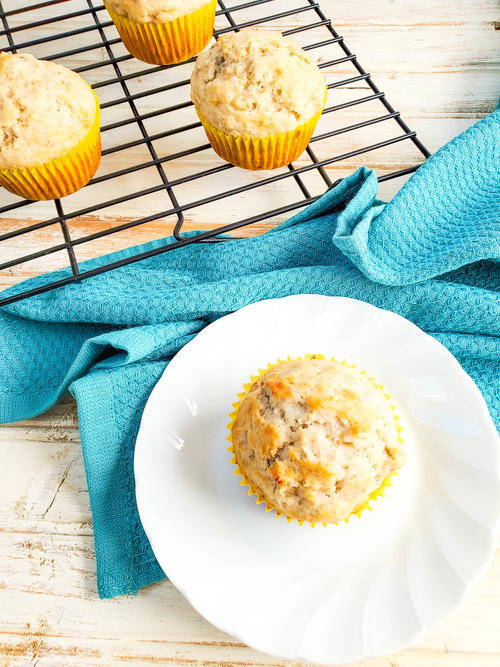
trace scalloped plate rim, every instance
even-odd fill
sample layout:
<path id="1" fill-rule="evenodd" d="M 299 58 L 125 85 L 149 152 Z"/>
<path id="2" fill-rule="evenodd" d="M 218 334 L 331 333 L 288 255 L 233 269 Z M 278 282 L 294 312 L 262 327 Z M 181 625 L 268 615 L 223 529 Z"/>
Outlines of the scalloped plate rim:
<path id="1" fill-rule="evenodd" d="M 398 314 L 363 301 L 347 297 L 336 297 L 314 294 L 302 294 L 262 300 L 251 303 L 212 322 L 202 330 L 174 356 L 150 394 L 143 413 L 134 452 L 134 471 L 136 487 L 136 498 L 141 520 L 155 555 L 158 542 L 152 519 L 151 524 L 141 498 L 145 488 L 141 478 L 141 469 L 144 450 L 142 443 L 144 428 L 153 395 L 172 364 L 182 361 L 185 356 L 190 354 L 190 347 L 194 344 L 202 344 L 205 337 L 213 332 L 214 328 L 224 326 L 226 320 L 239 318 L 241 312 L 259 308 L 262 303 L 279 302 L 309 298 L 321 300 L 334 300 L 338 302 L 356 302 L 373 310 L 386 313 L 400 321 L 404 321 L 407 326 L 425 338 L 445 355 L 455 370 L 468 385 L 468 389 L 474 396 L 475 401 L 489 430 L 498 435 L 481 392 L 473 380 L 444 345 L 406 318 Z M 459 600 L 436 622 L 422 625 L 412 638 L 394 649 L 393 653 L 401 651 L 418 640 L 432 628 L 441 623 L 459 607 L 488 569 L 494 556 L 500 523 L 500 507 L 497 508 L 495 525 L 485 527 L 490 537 L 488 553 L 484 556 L 482 564 L 468 581 L 464 582 Z M 210 613 L 203 612 L 203 606 L 189 587 L 182 582 L 176 581 L 175 572 L 171 577 L 167 572 L 167 577 L 192 606 L 208 621 L 224 632 L 252 648 L 279 658 L 298 660 L 319 664 L 319 662 L 300 652 L 292 656 L 279 654 L 258 646 L 256 642 L 249 642 L 244 633 L 235 631 L 229 624 L 210 618 Z M 388 655 L 383 653 L 367 653 L 342 661 L 346 663 Z M 500 487 L 500 458 L 497 457 L 498 466 L 495 472 L 496 480 Z M 228 465 L 229 474 L 232 472 Z"/>

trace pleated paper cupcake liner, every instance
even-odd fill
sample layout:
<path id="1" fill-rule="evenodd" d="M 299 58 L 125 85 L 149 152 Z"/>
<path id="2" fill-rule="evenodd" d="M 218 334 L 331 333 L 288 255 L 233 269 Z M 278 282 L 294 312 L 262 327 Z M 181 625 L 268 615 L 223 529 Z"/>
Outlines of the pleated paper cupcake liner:
<path id="1" fill-rule="evenodd" d="M 263 504 L 266 512 L 274 511 L 277 517 L 285 517 L 289 523 L 296 520 L 299 525 L 306 523 L 313 527 L 318 523 L 304 521 L 289 517 L 271 504 L 249 481 L 245 476 L 238 463 L 237 457 L 232 438 L 232 430 L 241 403 L 252 385 L 261 377 L 271 369 L 286 362 L 304 359 L 327 359 L 323 354 L 307 354 L 296 358 L 288 357 L 284 360 L 280 359 L 276 362 L 268 364 L 266 368 L 258 370 L 257 374 L 251 377 L 249 381 L 243 385 L 243 391 L 237 395 L 237 401 L 232 405 L 233 409 L 229 416 L 230 420 L 227 426 L 229 433 L 227 439 L 231 444 L 227 449 L 232 455 L 230 462 L 235 466 L 234 474 L 241 477 L 240 485 L 248 487 L 247 495 L 256 497 L 256 505 Z M 393 472 L 386 476 L 378 488 L 370 493 L 366 501 L 359 506 L 344 519 L 338 522 L 322 523 L 324 527 L 346 523 L 354 516 L 361 517 L 364 511 L 373 509 L 370 503 L 385 495 L 386 488 L 392 485 L 392 479 L 398 472 Z M 403 428 L 400 424 L 400 418 L 392 401 L 392 397 L 388 394 L 383 386 L 354 364 L 350 364 L 345 361 L 340 361 L 332 356 L 329 360 L 340 363 L 349 368 L 353 368 L 359 371 L 369 379 L 375 386 L 383 391 L 393 413 L 398 435 L 398 442 L 403 445 L 404 441 L 402 436 Z"/>
<path id="2" fill-rule="evenodd" d="M 147 63 L 159 65 L 168 65 L 183 62 L 200 53 L 209 42 L 213 34 L 216 6 L 216 0 L 212 0 L 195 11 L 164 23 L 156 23 L 152 22 L 140 23 L 118 14 L 105 4 L 106 8 L 114 23 L 127 50 L 136 58 Z"/>
<path id="3" fill-rule="evenodd" d="M 322 110 L 309 120 L 291 131 L 260 137 L 232 135 L 217 128 L 205 118 L 199 108 L 195 105 L 198 116 L 205 130 L 208 139 L 216 153 L 222 158 L 233 165 L 250 170 L 270 170 L 285 166 L 297 159 L 305 150 L 310 140 L 322 112 Z"/>
<path id="4" fill-rule="evenodd" d="M 85 136 L 69 151 L 65 154 L 40 165 L 29 167 L 13 169 L 0 169 L 0 185 L 16 195 L 31 200 L 49 200 L 63 197 L 76 191 L 86 185 L 96 172 L 100 162 L 101 154 L 100 129 L 100 110 L 98 98 L 94 95 L 96 102 L 96 113 L 95 120 Z"/>

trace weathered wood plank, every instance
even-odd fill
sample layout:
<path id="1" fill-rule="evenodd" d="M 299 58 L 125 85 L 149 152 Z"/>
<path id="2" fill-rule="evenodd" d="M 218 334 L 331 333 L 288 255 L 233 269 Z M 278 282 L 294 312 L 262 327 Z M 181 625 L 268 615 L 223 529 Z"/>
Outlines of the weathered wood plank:
<path id="1" fill-rule="evenodd" d="M 75 658 L 85 656 L 98 658 L 103 661 L 136 658 L 145 662 L 186 658 L 218 659 L 223 664 L 250 659 L 252 664 L 277 664 L 276 660 L 253 653 L 203 620 L 168 582 L 149 587 L 137 596 L 97 602 L 94 587 L 92 537 L 12 535 L 7 536 L 6 562 L 1 556 L 0 603 L 0 646 L 6 652 L 5 644 L 22 647 L 27 653 L 34 648 L 29 642 L 38 641 L 53 655 L 63 655 L 68 646 L 76 646 Z M 497 601 L 500 590 L 500 552 L 487 578 L 456 615 L 401 655 L 393 658 L 396 665 L 419 664 L 425 665 L 448 664 L 437 661 L 440 656 L 449 660 L 449 664 L 486 664 L 498 654 Z M 390 665 L 387 658 L 366 665 Z"/>

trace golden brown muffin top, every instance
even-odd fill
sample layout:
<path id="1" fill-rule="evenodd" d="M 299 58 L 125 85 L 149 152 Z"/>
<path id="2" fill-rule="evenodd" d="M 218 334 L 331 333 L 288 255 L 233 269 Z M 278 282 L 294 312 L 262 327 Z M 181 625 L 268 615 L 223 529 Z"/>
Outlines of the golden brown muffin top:
<path id="1" fill-rule="evenodd" d="M 66 153 L 80 141 L 91 127 L 96 115 L 96 101 L 90 87 L 82 77 L 68 69 L 53 62 L 39 60 L 28 54 L 0 54 L 0 168 L 19 168 L 39 165 Z"/>
<path id="2" fill-rule="evenodd" d="M 273 368 L 255 382 L 240 404 L 232 431 L 233 444 L 238 464 L 244 476 L 271 506 L 290 517 L 311 522 L 336 522 L 342 520 L 362 505 L 390 473 L 402 466 L 405 453 L 398 441 L 398 432 L 392 409 L 382 390 L 360 371 L 337 362 L 318 359 L 305 359 L 283 363 Z"/>
<path id="3" fill-rule="evenodd" d="M 325 97 L 325 81 L 317 65 L 292 39 L 285 38 L 279 32 L 265 32 L 249 29 L 240 32 L 223 35 L 210 49 L 200 54 L 196 62 L 191 79 L 191 95 L 193 101 L 205 119 L 219 129 L 230 134 L 249 136 L 264 136 L 292 130 L 310 119 L 323 109 Z"/>

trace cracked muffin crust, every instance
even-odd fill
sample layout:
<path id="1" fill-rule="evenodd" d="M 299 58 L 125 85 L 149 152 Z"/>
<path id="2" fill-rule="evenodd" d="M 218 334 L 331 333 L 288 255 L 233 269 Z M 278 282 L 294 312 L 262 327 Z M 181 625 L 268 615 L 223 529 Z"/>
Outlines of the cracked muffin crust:
<path id="1" fill-rule="evenodd" d="M 29 54 L 0 54 L 0 168 L 9 169 L 29 167 L 45 163 L 69 151 L 83 138 L 93 125 L 97 114 L 96 100 L 87 82 L 76 73 L 54 62 L 39 60 Z"/>
<path id="2" fill-rule="evenodd" d="M 222 35 L 217 43 L 198 57 L 191 78 L 191 94 L 193 102 L 206 120 L 220 130 L 233 135 L 260 137 L 291 131 L 312 118 L 323 109 L 325 98 L 325 81 L 317 65 L 292 39 L 285 38 L 279 32 L 265 32 L 248 29 L 237 33 Z"/>
<path id="3" fill-rule="evenodd" d="M 335 523 L 346 518 L 366 502 L 371 494 L 378 489 L 386 477 L 404 464 L 405 453 L 399 442 L 398 430 L 392 409 L 382 390 L 360 371 L 335 361 L 310 358 L 280 363 L 257 379 L 241 402 L 232 429 L 232 440 L 237 463 L 242 473 L 252 487 L 269 505 L 290 518 L 312 522 Z"/>

